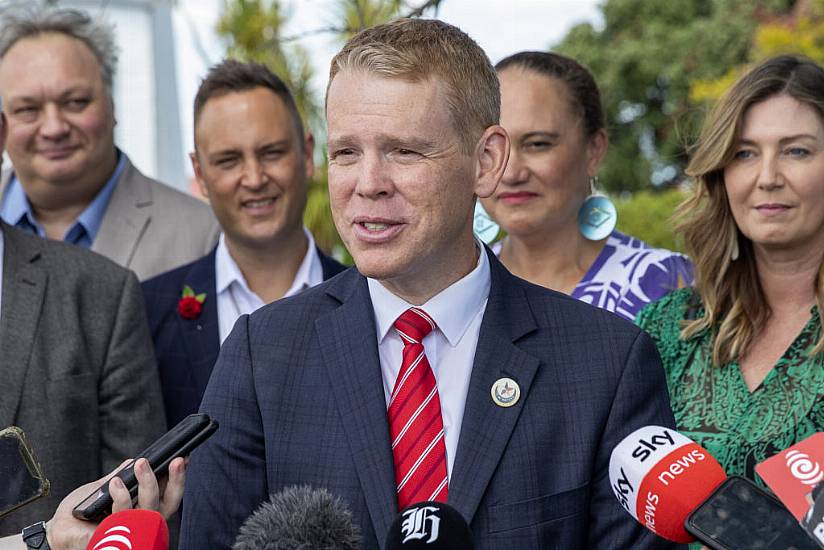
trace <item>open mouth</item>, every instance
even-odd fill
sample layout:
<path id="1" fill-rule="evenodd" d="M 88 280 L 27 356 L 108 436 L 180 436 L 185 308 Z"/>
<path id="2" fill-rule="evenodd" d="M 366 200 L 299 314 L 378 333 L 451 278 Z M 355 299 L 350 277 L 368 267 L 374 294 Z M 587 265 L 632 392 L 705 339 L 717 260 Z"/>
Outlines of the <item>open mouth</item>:
<path id="1" fill-rule="evenodd" d="M 258 208 L 264 208 L 269 206 L 273 204 L 277 200 L 274 198 L 266 198 L 262 199 L 257 199 L 244 201 L 242 204 L 244 207 L 253 209 Z"/>
<path id="2" fill-rule="evenodd" d="M 371 222 L 363 222 L 361 225 L 367 230 L 371 232 L 380 232 L 386 230 L 392 225 L 387 223 Z"/>
<path id="3" fill-rule="evenodd" d="M 354 224 L 355 234 L 361 241 L 372 243 L 380 243 L 388 241 L 394 238 L 402 229 L 405 224 L 384 220 L 356 220 Z"/>

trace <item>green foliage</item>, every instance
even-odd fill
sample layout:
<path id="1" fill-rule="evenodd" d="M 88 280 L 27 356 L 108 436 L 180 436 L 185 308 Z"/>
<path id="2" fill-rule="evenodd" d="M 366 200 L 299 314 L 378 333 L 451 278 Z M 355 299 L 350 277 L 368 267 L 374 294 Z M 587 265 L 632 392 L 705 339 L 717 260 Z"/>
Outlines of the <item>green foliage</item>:
<path id="1" fill-rule="evenodd" d="M 587 23 L 574 27 L 554 50 L 577 59 L 591 69 L 602 92 L 611 143 L 599 177 L 606 188 L 613 192 L 649 189 L 652 184 L 669 184 L 680 180 L 686 159 L 685 148 L 694 137 L 703 113 L 690 99 L 691 85 L 697 81 L 718 79 L 748 58 L 759 21 L 788 11 L 795 2 L 789 0 L 607 0 L 602 6 L 604 29 L 596 29 Z"/>
<path id="2" fill-rule="evenodd" d="M 824 64 L 824 0 L 813 0 L 798 4 L 793 11 L 793 15 L 782 20 L 770 21 L 758 27 L 754 35 L 753 46 L 749 53 L 748 62 L 731 68 L 722 76 L 713 80 L 703 80 L 694 82 L 690 94 L 692 101 L 709 103 L 718 99 L 751 65 L 776 55 L 789 53 L 805 55 L 820 64 Z"/>
<path id="3" fill-rule="evenodd" d="M 685 192 L 675 188 L 664 191 L 647 190 L 635 193 L 631 197 L 615 201 L 618 214 L 617 230 L 640 239 L 654 247 L 670 249 L 683 252 L 683 244 L 674 236 L 672 218 L 676 208 L 686 197 Z"/>
<path id="4" fill-rule="evenodd" d="M 342 0 L 339 5 L 340 19 L 344 22 L 340 35 L 342 39 L 347 40 L 361 30 L 389 21 L 398 15 L 404 4 L 402 0 Z"/>
<path id="5" fill-rule="evenodd" d="M 311 81 L 314 74 L 308 53 L 303 47 L 294 44 L 286 45 L 281 42 L 282 30 L 288 20 L 288 15 L 278 0 L 224 0 L 224 10 L 217 27 L 218 34 L 229 40 L 228 56 L 239 60 L 259 62 L 267 66 L 289 86 L 306 126 L 311 129 L 320 128 L 323 122 L 320 106 L 311 88 Z"/>

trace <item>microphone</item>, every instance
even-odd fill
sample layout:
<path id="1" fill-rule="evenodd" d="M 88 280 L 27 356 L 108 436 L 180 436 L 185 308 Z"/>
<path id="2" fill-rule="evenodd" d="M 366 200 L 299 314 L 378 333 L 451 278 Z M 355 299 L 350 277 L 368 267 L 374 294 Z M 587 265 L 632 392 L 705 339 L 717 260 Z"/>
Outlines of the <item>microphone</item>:
<path id="1" fill-rule="evenodd" d="M 411 505 L 404 509 L 392 524 L 387 535 L 385 550 L 409 550 L 420 549 L 429 550 L 452 549 L 472 550 L 474 546 L 471 531 L 462 515 L 455 509 L 447 504 L 440 502 L 426 501 Z"/>
<path id="2" fill-rule="evenodd" d="M 169 538 L 168 528 L 166 522 L 161 514 L 154 511 L 139 509 L 127 509 L 108 516 L 99 524 L 86 547 L 86 550 L 168 550 Z"/>
<path id="3" fill-rule="evenodd" d="M 307 549 L 332 550 L 359 550 L 361 539 L 359 531 L 353 524 L 351 513 L 341 499 L 333 496 L 326 489 L 314 489 L 308 486 L 291 486 L 273 495 L 248 517 L 241 527 L 232 550 L 302 550 Z"/>
<path id="4" fill-rule="evenodd" d="M 686 517 L 709 497 L 713 492 L 727 477 L 722 467 L 707 451 L 688 438 L 669 428 L 657 426 L 645 426 L 630 434 L 615 447 L 610 458 L 609 475 L 612 488 L 621 505 L 639 522 L 662 538 L 679 543 L 691 542 L 696 539 L 685 530 L 684 525 Z"/>
<path id="5" fill-rule="evenodd" d="M 814 487 L 824 480 L 824 468 L 820 465 L 824 463 L 824 433 L 819 432 L 776 454 L 755 466 L 755 470 L 789 511 L 800 521 L 805 517 L 813 502 L 812 492 Z"/>

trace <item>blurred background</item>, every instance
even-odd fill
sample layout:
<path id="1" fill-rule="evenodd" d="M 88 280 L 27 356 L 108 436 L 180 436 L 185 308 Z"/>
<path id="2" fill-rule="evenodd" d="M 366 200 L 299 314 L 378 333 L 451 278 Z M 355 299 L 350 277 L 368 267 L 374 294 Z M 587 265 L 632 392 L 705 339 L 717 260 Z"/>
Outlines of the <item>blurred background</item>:
<path id="1" fill-rule="evenodd" d="M 192 103 L 199 82 L 210 66 L 226 56 L 266 63 L 291 86 L 306 122 L 318 141 L 317 174 L 311 188 L 305 221 L 324 250 L 341 252 L 328 207 L 323 104 L 329 61 L 346 39 L 359 30 L 399 16 L 437 17 L 460 27 L 483 46 L 493 63 L 517 50 L 548 49 L 574 57 L 592 70 L 603 94 L 611 143 L 599 176 L 601 188 L 615 201 L 619 212 L 618 228 L 655 246 L 681 250 L 680 244 L 673 239 L 669 218 L 688 184 L 683 173 L 690 144 L 708 107 L 749 64 L 781 52 L 803 53 L 824 65 L 824 0 L 243 0 L 51 0 L 44 3 L 76 7 L 103 14 L 115 25 L 121 52 L 115 84 L 116 142 L 143 172 L 176 187 L 195 192 L 187 153 L 192 150 Z M 0 0 L 0 10 L 20 0 Z"/>

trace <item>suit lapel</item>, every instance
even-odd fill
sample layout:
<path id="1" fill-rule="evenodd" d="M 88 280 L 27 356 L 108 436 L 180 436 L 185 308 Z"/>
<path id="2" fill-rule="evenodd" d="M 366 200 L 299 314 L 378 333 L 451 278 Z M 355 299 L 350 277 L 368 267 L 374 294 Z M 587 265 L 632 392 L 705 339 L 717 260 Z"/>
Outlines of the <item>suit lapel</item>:
<path id="1" fill-rule="evenodd" d="M 374 315 L 365 278 L 353 269 L 335 280 L 326 292 L 343 303 L 340 307 L 316 321 L 316 331 L 333 392 L 376 535 L 379 541 L 384 540 L 397 511 L 393 461 L 389 438 L 389 431 L 375 328 Z"/>
<path id="2" fill-rule="evenodd" d="M 2 390 L 0 394 L 0 427 L 14 424 L 36 331 L 43 304 L 43 298 L 47 281 L 47 274 L 37 263 L 40 258 L 41 250 L 33 239 L 26 239 L 15 230 L 4 224 L 0 224 L 4 239 L 2 301 L 2 313 L 0 317 L 0 375 L 3 379 Z"/>
<path id="3" fill-rule="evenodd" d="M 184 285 L 190 286 L 197 294 L 205 292 L 207 294 L 200 317 L 194 320 L 188 320 L 176 315 L 192 370 L 191 374 L 201 395 L 206 387 L 219 352 L 220 342 L 217 302 L 215 262 L 215 248 L 211 253 L 194 263 L 184 279 Z M 182 286 L 178 291 L 182 293 Z"/>
<path id="4" fill-rule="evenodd" d="M 109 258 L 118 264 L 129 267 L 138 244 L 150 220 L 149 211 L 146 207 L 152 204 L 151 187 L 137 171 L 127 157 L 125 166 L 108 204 L 96 238 L 92 245 L 92 250 Z"/>
<path id="5" fill-rule="evenodd" d="M 531 384 L 540 364 L 539 360 L 519 349 L 513 342 L 537 328 L 523 286 L 489 253 L 491 273 L 491 285 L 489 298 L 481 326 L 454 465 L 449 486 L 449 501 L 470 523 L 507 446 L 509 439 L 528 397 Z M 521 392 L 520 401 L 508 408 L 501 407 L 492 402 L 491 391 L 494 383 L 503 376 L 518 382 Z"/>

